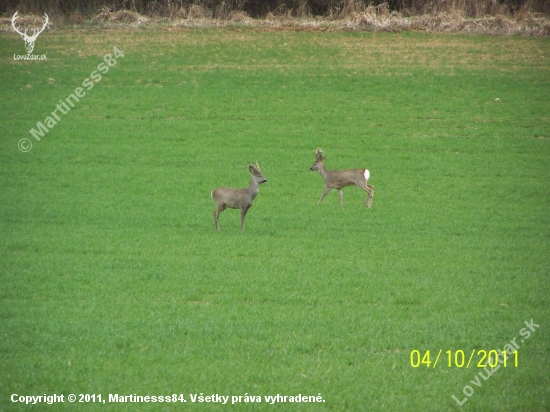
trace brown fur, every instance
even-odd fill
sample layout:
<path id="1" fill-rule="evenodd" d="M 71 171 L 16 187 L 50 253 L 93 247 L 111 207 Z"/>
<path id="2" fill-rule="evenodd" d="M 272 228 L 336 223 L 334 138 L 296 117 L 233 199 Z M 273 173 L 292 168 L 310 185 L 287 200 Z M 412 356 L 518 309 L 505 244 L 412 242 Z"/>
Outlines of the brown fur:
<path id="1" fill-rule="evenodd" d="M 368 184 L 364 174 L 366 169 L 329 170 L 328 170 L 324 164 L 325 157 L 321 149 L 314 150 L 316 157 L 316 161 L 309 170 L 319 171 L 324 180 L 325 186 L 325 190 L 318 203 L 319 205 L 321 202 L 332 189 L 337 189 L 341 206 L 343 206 L 343 195 L 342 188 L 346 186 L 350 186 L 354 185 L 369 193 L 366 202 L 366 207 L 370 209 L 374 192 L 374 186 Z"/>
<path id="2" fill-rule="evenodd" d="M 216 204 L 216 210 L 213 212 L 216 228 L 219 232 L 220 229 L 218 219 L 220 213 L 227 208 L 239 209 L 241 212 L 241 232 L 243 232 L 245 219 L 248 210 L 253 204 L 253 202 L 259 191 L 259 185 L 267 181 L 261 172 L 258 164 L 254 165 L 250 164 L 249 169 L 250 173 L 252 174 L 250 184 L 248 188 L 238 189 L 223 187 L 218 188 L 212 191 L 211 195 Z"/>

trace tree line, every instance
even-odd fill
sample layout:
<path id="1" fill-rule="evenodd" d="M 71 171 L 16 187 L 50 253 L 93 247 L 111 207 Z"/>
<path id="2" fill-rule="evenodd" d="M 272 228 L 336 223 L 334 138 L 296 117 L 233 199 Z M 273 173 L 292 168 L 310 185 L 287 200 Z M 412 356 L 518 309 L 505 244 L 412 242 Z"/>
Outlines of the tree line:
<path id="1" fill-rule="evenodd" d="M 212 18 L 221 18 L 234 11 L 243 12 L 253 18 L 264 18 L 270 13 L 277 15 L 287 15 L 295 17 L 306 17 L 313 16 L 337 18 L 360 12 L 370 6 L 381 6 L 386 10 L 408 16 L 446 12 L 457 12 L 466 17 L 476 17 L 501 14 L 514 15 L 521 12 L 529 12 L 550 14 L 550 1 L 546 0 L 384 0 L 226 0 L 87 0 L 4 0 L 0 6 L 0 14 L 7 16 L 18 10 L 23 13 L 36 13 L 63 14 L 79 13 L 90 16 L 106 10 L 113 12 L 121 10 L 128 10 L 152 17 L 168 17 L 181 16 L 186 10 L 199 7 L 208 12 Z"/>

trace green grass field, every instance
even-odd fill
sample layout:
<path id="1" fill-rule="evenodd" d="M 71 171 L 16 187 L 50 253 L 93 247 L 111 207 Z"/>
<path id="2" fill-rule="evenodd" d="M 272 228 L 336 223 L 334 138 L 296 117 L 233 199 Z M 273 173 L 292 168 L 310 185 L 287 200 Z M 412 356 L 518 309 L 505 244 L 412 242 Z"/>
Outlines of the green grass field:
<path id="1" fill-rule="evenodd" d="M 47 61 L 14 61 L 13 54 L 24 54 L 24 42 L 14 34 L 1 34 L 0 247 L 0 410 L 107 410 L 454 411 L 550 411 L 550 38 L 452 36 L 420 33 L 337 33 L 199 29 L 181 31 L 51 31 L 40 34 L 33 53 L 47 55 Z M 220 215 L 221 232 L 215 231 L 210 191 L 218 186 L 245 187 L 249 181 L 248 163 L 258 161 L 267 180 L 247 216 L 245 232 L 241 234 L 239 211 L 227 210 Z M 343 209 L 334 190 L 317 206 L 324 187 L 320 174 L 309 170 L 317 147 L 324 149 L 328 169 L 368 167 L 375 190 L 372 209 L 365 208 L 366 193 L 354 187 L 345 188 Z M 46 119 L 97 67 L 116 45 L 124 55 L 39 142 L 28 131 Z M 519 366 L 510 362 L 478 385 L 482 350 L 501 350 L 515 337 Z M 108 394 L 153 396 L 183 394 L 187 403 L 109 403 Z M 65 394 L 64 404 L 28 406 L 10 401 L 12 396 L 54 394 Z M 266 403 L 264 396 L 321 395 L 325 403 Z M 106 403 L 70 404 L 68 394 L 101 394 Z M 230 396 L 228 404 L 192 402 L 191 394 Z M 411 366 L 411 351 L 430 352 L 430 365 Z M 17 148 L 22 137 L 32 141 L 32 150 L 24 153 Z M 541 325 L 526 339 L 525 320 Z M 244 395 L 261 396 L 262 403 L 245 403 Z M 231 396 L 242 396 L 242 402 L 231 405 Z M 446 351 L 452 351 L 450 368 Z"/>

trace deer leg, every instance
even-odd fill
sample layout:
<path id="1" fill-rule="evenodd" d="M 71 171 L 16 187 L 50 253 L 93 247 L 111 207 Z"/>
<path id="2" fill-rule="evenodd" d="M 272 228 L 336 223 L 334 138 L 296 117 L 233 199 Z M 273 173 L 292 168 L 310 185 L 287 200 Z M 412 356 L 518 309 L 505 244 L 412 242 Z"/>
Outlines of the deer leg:
<path id="1" fill-rule="evenodd" d="M 368 193 L 368 196 L 366 202 L 366 207 L 369 208 L 371 207 L 373 195 L 374 195 L 374 186 L 370 185 L 368 185 L 365 180 L 365 182 L 361 182 L 360 184 L 357 184 L 357 186 Z"/>
<path id="2" fill-rule="evenodd" d="M 338 189 L 337 188 L 339 197 L 340 203 L 340 204 L 343 208 L 343 192 L 342 188 Z"/>
<path id="3" fill-rule="evenodd" d="M 247 212 L 250 207 L 249 205 L 248 207 L 242 208 L 241 211 L 241 232 L 244 232 L 244 228 L 245 220 Z"/>
<path id="4" fill-rule="evenodd" d="M 367 199 L 366 204 L 368 208 L 370 208 L 372 204 L 372 201 L 374 193 L 374 186 L 370 185 L 367 184 L 367 188 L 370 189 L 369 196 Z"/>
<path id="5" fill-rule="evenodd" d="M 319 205 L 322 201 L 330 191 L 331 189 L 330 187 L 326 187 L 325 190 L 320 199 L 318 202 Z"/>
<path id="6" fill-rule="evenodd" d="M 214 218 L 216 227 L 217 230 L 220 231 L 220 229 L 218 221 L 219 214 L 224 210 L 225 210 L 225 206 L 222 202 L 221 204 L 218 204 L 216 209 L 213 213 Z"/>
<path id="7" fill-rule="evenodd" d="M 374 186 L 366 184 L 365 183 L 365 187 L 362 189 L 365 190 L 368 194 L 368 196 L 366 202 L 366 207 L 369 208 L 370 208 L 372 204 L 372 200 L 374 193 Z"/>

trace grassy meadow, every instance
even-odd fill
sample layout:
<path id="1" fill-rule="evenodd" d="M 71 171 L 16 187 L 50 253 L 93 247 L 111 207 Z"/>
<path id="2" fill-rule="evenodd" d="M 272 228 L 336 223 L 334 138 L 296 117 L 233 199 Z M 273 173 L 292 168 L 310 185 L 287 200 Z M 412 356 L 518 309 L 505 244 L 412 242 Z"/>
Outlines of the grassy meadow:
<path id="1" fill-rule="evenodd" d="M 550 403 L 550 38 L 435 35 L 424 33 L 332 33 L 237 29 L 45 31 L 37 40 L 34 54 L 47 54 L 47 61 L 15 61 L 12 55 L 25 53 L 23 40 L 13 33 L 0 34 L 0 130 L 0 411 L 27 410 L 32 407 L 10 401 L 11 395 L 101 394 L 106 403 L 34 405 L 32 410 L 217 411 L 225 410 L 338 411 L 548 411 Z M 221 232 L 215 231 L 210 191 L 218 186 L 246 187 L 250 179 L 248 164 L 258 161 L 267 180 L 247 215 L 245 232 L 240 233 L 240 212 L 228 209 L 220 215 Z M 324 187 L 320 174 L 309 170 L 317 147 L 324 149 L 328 169 L 368 167 L 375 190 L 372 209 L 365 208 L 366 193 L 355 187 L 345 188 L 343 209 L 334 190 L 317 206 Z M 84 95 L 39 142 L 28 133 L 91 75 L 115 45 L 125 54 Z M 503 367 L 478 385 L 471 383 L 478 375 L 479 350 L 500 350 L 516 337 L 520 365 Z M 184 395 L 187 403 L 108 403 L 108 395 Z M 266 403 L 264 395 L 322 395 L 323 403 Z M 191 394 L 230 396 L 228 404 L 191 402 Z M 411 366 L 411 351 L 431 352 L 431 365 Z M 455 366 L 454 352 L 477 353 L 469 368 Z M 531 319 L 540 326 L 527 338 L 519 333 Z M 26 154 L 17 148 L 21 138 L 33 142 Z M 262 403 L 246 404 L 244 395 L 261 396 Z M 452 350 L 452 367 L 447 364 L 446 350 Z M 231 406 L 231 395 L 244 400 Z"/>

